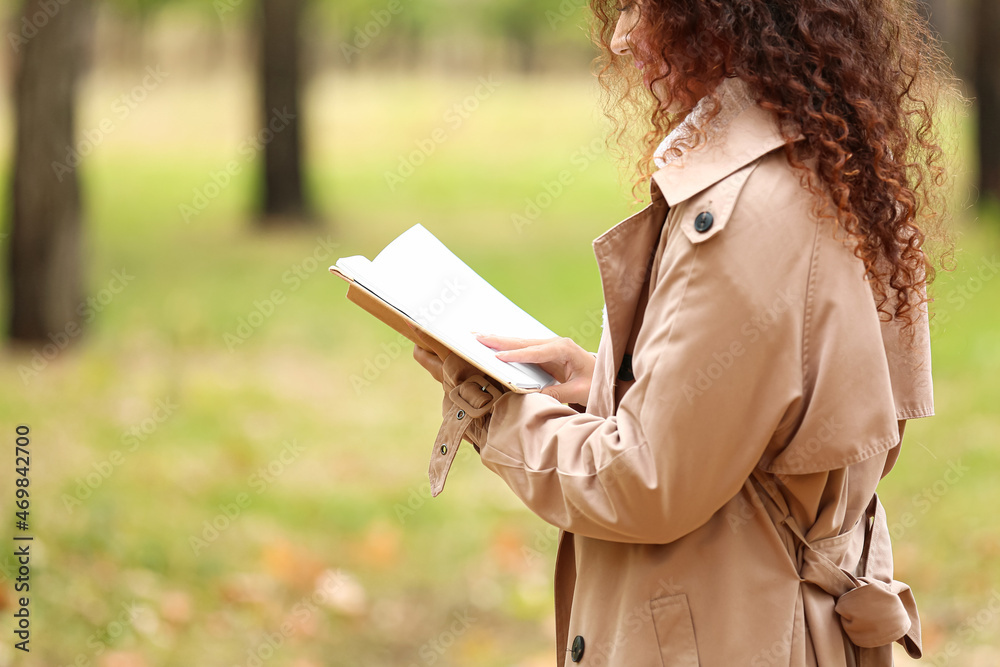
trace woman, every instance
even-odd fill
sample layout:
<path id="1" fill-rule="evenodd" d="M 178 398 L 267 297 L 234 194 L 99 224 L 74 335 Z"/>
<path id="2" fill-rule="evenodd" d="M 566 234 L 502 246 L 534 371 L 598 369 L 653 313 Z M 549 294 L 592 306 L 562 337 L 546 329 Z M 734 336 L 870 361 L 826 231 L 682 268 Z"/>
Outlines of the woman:
<path id="1" fill-rule="evenodd" d="M 874 0 L 649 0 L 614 8 L 607 0 L 592 0 L 607 58 L 601 77 L 627 109 L 642 94 L 651 102 L 639 182 L 650 184 L 651 204 L 593 241 L 605 295 L 606 320 L 596 357 L 568 339 L 537 341 L 481 336 L 502 360 L 539 363 L 561 383 L 537 394 L 508 393 L 453 354 L 444 360 L 418 345 L 413 356 L 444 386 L 444 418 L 429 470 L 436 496 L 463 437 L 531 510 L 561 530 L 555 573 L 558 664 L 629 666 L 890 666 L 894 641 L 916 658 L 922 650 L 914 595 L 894 578 L 885 514 L 874 492 L 899 455 L 905 420 L 933 415 L 926 286 L 934 269 L 922 247 L 935 219 L 944 172 L 932 116 L 941 83 L 934 43 L 909 2 Z"/>

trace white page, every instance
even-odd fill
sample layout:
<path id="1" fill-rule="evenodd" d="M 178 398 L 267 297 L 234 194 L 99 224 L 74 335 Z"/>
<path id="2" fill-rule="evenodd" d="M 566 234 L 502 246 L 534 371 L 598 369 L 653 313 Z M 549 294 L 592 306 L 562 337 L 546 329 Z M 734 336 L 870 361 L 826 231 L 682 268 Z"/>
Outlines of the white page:
<path id="1" fill-rule="evenodd" d="M 518 307 L 469 267 L 421 225 L 417 224 L 396 238 L 371 262 L 357 256 L 338 260 L 337 265 L 378 296 L 402 311 L 453 347 L 489 370 L 491 374 L 524 388 L 541 388 L 555 383 L 555 379 L 533 364 L 509 363 L 495 359 L 495 351 L 479 343 L 470 332 L 474 330 L 484 333 L 525 338 L 553 338 L 557 335 Z"/>

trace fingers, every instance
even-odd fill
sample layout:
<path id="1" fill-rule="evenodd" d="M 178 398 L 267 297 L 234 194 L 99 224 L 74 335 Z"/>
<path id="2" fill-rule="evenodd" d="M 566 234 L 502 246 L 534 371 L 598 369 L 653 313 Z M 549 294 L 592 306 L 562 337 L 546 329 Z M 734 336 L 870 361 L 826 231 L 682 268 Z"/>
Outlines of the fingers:
<path id="1" fill-rule="evenodd" d="M 557 385 L 559 384 L 541 389 L 540 393 L 551 396 L 557 400 L 562 403 L 565 402 L 561 396 L 563 390 L 559 389 L 564 385 Z"/>
<path id="2" fill-rule="evenodd" d="M 565 404 L 574 403 L 585 405 L 589 396 L 589 385 L 578 381 L 570 381 L 570 382 L 553 385 L 542 389 L 540 393 L 551 396 L 560 402 Z"/>
<path id="3" fill-rule="evenodd" d="M 499 360 L 507 362 L 532 363 L 539 364 L 562 361 L 563 355 L 560 350 L 556 348 L 550 343 L 543 344 L 517 349 L 513 349 L 497 352 L 495 356 Z"/>
<path id="4" fill-rule="evenodd" d="M 438 381 L 443 381 L 443 361 L 434 353 L 415 344 L 413 351 L 413 358 Z"/>
<path id="5" fill-rule="evenodd" d="M 488 347 L 499 350 L 510 350 L 524 348 L 530 346 L 539 345 L 557 340 L 559 338 L 549 339 L 528 339 L 513 337 L 509 337 L 486 334 L 475 333 L 477 340 Z"/>
<path id="6" fill-rule="evenodd" d="M 418 340 L 422 341 L 423 344 L 417 346 L 429 352 L 435 354 L 443 363 L 443 359 L 435 353 L 433 342 L 422 332 L 409 322 L 405 322 L 405 323 L 415 335 Z"/>
<path id="7" fill-rule="evenodd" d="M 494 349 L 500 350 L 495 356 L 501 361 L 542 364 L 566 364 L 572 360 L 576 345 L 570 338 L 560 337 L 548 339 L 526 339 L 491 336 L 490 338 L 500 343 Z"/>
<path id="8" fill-rule="evenodd" d="M 438 381 L 441 382 L 443 377 L 443 360 L 432 350 L 427 347 L 415 344 L 413 351 L 413 358 Z M 426 341 L 426 337 L 410 323 L 406 322 L 407 325 L 420 341 Z"/>

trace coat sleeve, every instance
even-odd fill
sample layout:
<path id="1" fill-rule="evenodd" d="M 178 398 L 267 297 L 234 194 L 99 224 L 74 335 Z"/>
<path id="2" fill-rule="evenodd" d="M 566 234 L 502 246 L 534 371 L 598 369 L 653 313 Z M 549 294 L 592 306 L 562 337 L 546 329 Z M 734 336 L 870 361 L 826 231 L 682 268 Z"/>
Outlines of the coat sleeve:
<path id="1" fill-rule="evenodd" d="M 599 539 L 637 543 L 669 543 L 700 527 L 739 491 L 802 394 L 802 321 L 808 263 L 778 268 L 773 256 L 778 250 L 734 225 L 702 245 L 680 237 L 665 254 L 648 302 L 632 356 L 634 382 L 611 417 L 581 413 L 543 394 L 508 394 L 499 399 L 487 419 L 479 445 L 482 463 L 501 477 L 527 507 L 549 523 L 570 532 Z M 808 257 L 808 250 L 789 248 L 785 251 Z"/>

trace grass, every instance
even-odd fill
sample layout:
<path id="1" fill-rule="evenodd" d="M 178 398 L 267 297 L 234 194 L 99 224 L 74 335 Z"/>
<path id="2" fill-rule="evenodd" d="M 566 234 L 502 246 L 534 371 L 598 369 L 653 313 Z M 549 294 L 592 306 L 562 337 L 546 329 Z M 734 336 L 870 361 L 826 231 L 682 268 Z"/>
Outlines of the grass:
<path id="1" fill-rule="evenodd" d="M 344 286 L 324 271 L 339 255 L 373 254 L 398 233 L 419 221 L 543 323 L 596 350 L 599 331 L 590 317 L 603 303 L 590 241 L 633 210 L 613 161 L 589 147 L 602 131 L 590 81 L 505 79 L 455 128 L 447 111 L 475 97 L 476 79 L 319 78 L 307 96 L 309 187 L 327 226 L 297 233 L 258 233 L 251 229 L 257 162 L 241 162 L 241 171 L 199 215 L 185 223 L 180 209 L 238 154 L 239 143 L 253 132 L 251 87 L 237 76 L 224 80 L 168 80 L 94 151 L 83 171 L 87 208 L 87 285 L 97 295 L 119 270 L 134 278 L 94 318 L 84 337 L 25 382 L 18 369 L 31 363 L 33 349 L 7 350 L 0 357 L 0 424 L 32 427 L 33 639 L 31 655 L 15 655 L 7 631 L 0 647 L 0 665 L 244 665 L 259 659 L 274 666 L 546 665 L 552 663 L 551 575 L 555 536 L 464 448 L 442 497 L 428 499 L 425 474 L 440 409 L 440 392 L 391 332 L 343 299 Z M 1000 537 L 990 508 L 999 507 L 996 404 L 1000 403 L 1000 280 L 987 273 L 1000 247 L 1000 215 L 984 220 L 960 219 L 958 270 L 942 274 L 935 288 L 934 362 L 937 416 L 908 424 L 905 451 L 881 491 L 891 522 L 908 510 L 916 520 L 896 537 L 897 576 L 913 586 L 923 614 L 926 655 L 935 656 L 957 642 L 952 665 L 980 665 L 1000 619 L 983 611 L 1000 585 Z M 127 77 L 95 79 L 86 87 L 81 126 L 96 127 L 111 101 L 131 84 Z M 439 127 L 448 138 L 393 192 L 385 177 Z M 572 172 L 571 184 L 527 226 L 514 223 L 565 169 Z M 234 345 L 228 336 L 278 291 L 281 300 L 246 340 Z M 337 576 L 334 595 L 317 604 L 316 587 L 325 572 Z M 967 467 L 957 483 L 940 486 L 950 463 Z M 0 606 L 9 626 L 10 582 L 0 586 Z M 350 381 L 368 369 L 372 381 L 359 389 Z M 0 469 L 5 496 L 14 473 Z"/>

